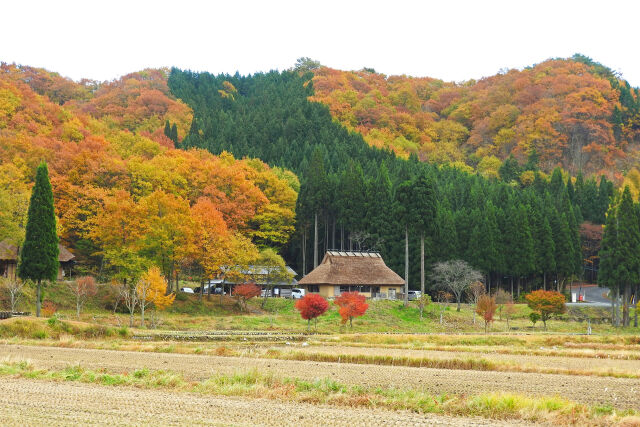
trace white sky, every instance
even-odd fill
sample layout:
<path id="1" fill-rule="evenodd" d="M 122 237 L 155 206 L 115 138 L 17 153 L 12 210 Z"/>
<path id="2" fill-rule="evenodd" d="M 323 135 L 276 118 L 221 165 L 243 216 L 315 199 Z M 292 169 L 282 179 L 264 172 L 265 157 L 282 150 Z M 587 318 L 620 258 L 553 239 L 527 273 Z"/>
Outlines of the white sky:
<path id="1" fill-rule="evenodd" d="M 459 81 L 493 75 L 502 68 L 520 68 L 554 57 L 567 57 L 580 52 L 620 72 L 634 86 L 640 86 L 640 61 L 637 48 L 640 2 L 545 0 L 479 1 L 352 1 L 348 0 L 282 1 L 159 1 L 38 1 L 4 1 L 0 8 L 0 61 L 43 67 L 77 80 L 83 77 L 106 81 L 148 67 L 174 66 L 198 71 L 242 73 L 290 68 L 298 57 L 307 56 L 333 68 L 349 70 L 370 67 L 386 74 L 405 74 Z"/>

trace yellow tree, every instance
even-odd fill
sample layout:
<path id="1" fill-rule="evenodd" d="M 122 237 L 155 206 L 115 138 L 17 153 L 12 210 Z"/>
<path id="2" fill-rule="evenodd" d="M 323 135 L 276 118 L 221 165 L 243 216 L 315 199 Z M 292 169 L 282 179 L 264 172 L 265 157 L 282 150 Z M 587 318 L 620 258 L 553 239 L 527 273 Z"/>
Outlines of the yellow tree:
<path id="1" fill-rule="evenodd" d="M 186 244 L 188 231 L 192 224 L 190 211 L 188 202 L 183 198 L 169 194 L 161 190 L 157 190 L 140 200 L 141 209 L 148 226 L 142 242 L 143 248 L 143 253 L 153 260 L 156 264 L 160 266 L 164 275 L 170 281 L 175 275 L 177 289 L 177 277 L 175 271 L 180 248 Z"/>
<path id="2" fill-rule="evenodd" d="M 151 304 L 158 310 L 163 310 L 171 305 L 175 298 L 175 294 L 165 294 L 167 286 L 165 278 L 163 277 L 159 268 L 154 266 L 148 269 L 142 276 L 136 286 L 136 290 L 141 311 L 141 326 L 145 328 L 145 309 Z"/>

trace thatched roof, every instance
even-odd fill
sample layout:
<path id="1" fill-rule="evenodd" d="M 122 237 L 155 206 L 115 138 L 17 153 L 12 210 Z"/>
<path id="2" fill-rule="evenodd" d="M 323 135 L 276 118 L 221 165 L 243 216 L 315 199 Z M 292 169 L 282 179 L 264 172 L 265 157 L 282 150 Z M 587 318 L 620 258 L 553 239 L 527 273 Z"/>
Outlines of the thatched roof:
<path id="1" fill-rule="evenodd" d="M 18 248 L 8 242 L 8 240 L 0 242 L 0 260 L 17 261 L 18 257 Z M 67 262 L 73 260 L 75 257 L 67 248 L 59 244 L 59 262 Z"/>
<path id="2" fill-rule="evenodd" d="M 0 260 L 17 260 L 17 247 L 11 244 L 6 240 L 1 242 L 0 243 Z"/>
<path id="3" fill-rule="evenodd" d="M 371 252 L 356 252 L 328 251 L 325 255 L 320 265 L 299 281 L 299 285 L 319 285 L 323 284 L 332 285 L 404 285 L 404 280 L 386 265 L 379 253 Z"/>
<path id="4" fill-rule="evenodd" d="M 58 246 L 59 250 L 59 262 L 67 262 L 73 260 L 75 257 L 67 248 L 59 244 Z"/>

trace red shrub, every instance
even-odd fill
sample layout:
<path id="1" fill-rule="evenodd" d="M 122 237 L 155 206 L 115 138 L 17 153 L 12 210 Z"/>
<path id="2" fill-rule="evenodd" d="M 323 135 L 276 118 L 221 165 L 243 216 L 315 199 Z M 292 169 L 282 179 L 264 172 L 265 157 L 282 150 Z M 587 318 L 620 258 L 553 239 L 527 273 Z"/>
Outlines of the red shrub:
<path id="1" fill-rule="evenodd" d="M 317 317 L 318 317 L 326 312 L 329 306 L 328 302 L 321 296 L 317 294 L 307 294 L 295 303 L 295 307 L 300 313 L 302 318 L 308 321 L 308 326 L 310 326 L 310 321 L 314 318 L 316 321 L 316 327 L 317 325 Z"/>
<path id="2" fill-rule="evenodd" d="M 339 306 L 339 313 L 342 318 L 342 323 L 345 324 L 348 320 L 352 328 L 352 321 L 354 317 L 358 317 L 364 315 L 369 306 L 365 301 L 365 297 L 357 292 L 346 292 L 335 298 L 334 303 Z"/>
<path id="3" fill-rule="evenodd" d="M 246 305 L 248 300 L 261 294 L 261 288 L 255 284 L 251 283 L 247 283 L 236 286 L 233 291 L 234 295 L 238 300 L 242 309 L 246 309 Z"/>

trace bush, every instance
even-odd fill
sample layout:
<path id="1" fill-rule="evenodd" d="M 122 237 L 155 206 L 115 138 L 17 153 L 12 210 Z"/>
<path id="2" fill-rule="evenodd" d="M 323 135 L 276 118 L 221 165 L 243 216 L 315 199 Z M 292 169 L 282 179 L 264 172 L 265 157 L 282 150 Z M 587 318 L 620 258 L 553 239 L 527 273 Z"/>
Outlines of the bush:
<path id="1" fill-rule="evenodd" d="M 57 305 L 51 301 L 47 300 L 42 303 L 41 312 L 44 317 L 50 317 L 54 315 L 57 311 Z"/>

